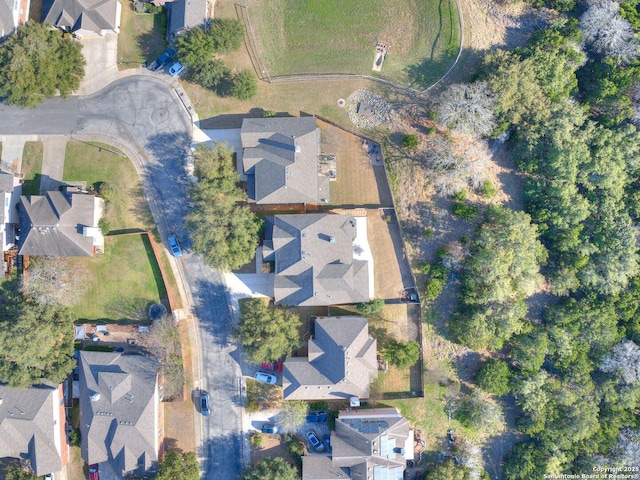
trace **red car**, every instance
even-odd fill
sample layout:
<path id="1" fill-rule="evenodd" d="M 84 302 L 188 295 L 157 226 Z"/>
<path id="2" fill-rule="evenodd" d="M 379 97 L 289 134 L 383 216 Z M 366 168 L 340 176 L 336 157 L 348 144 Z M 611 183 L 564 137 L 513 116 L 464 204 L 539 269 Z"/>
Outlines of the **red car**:
<path id="1" fill-rule="evenodd" d="M 94 464 L 89 466 L 89 480 L 99 480 L 99 477 L 98 464 Z"/>

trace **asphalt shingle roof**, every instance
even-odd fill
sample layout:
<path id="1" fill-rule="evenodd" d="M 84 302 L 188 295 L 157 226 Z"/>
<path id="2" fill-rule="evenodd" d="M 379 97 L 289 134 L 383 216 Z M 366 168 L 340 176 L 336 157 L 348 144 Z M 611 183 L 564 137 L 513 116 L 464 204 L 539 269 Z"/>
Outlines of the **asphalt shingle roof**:
<path id="1" fill-rule="evenodd" d="M 349 215 L 315 214 L 294 214 L 267 217 L 263 253 L 264 261 L 275 261 L 274 297 L 275 303 L 300 306 L 349 304 L 369 301 L 369 274 L 366 261 L 354 259 L 353 241 L 356 237 L 356 220 Z"/>
<path id="2" fill-rule="evenodd" d="M 54 409 L 59 407 L 59 400 L 56 388 L 40 385 L 25 389 L 19 389 L 0 385 L 0 399 L 2 407 L 0 409 L 0 457 L 28 458 L 33 469 L 37 475 L 42 475 L 52 472 L 58 472 L 62 467 L 60 453 L 56 444 L 55 436 L 60 427 L 54 423 Z"/>
<path id="3" fill-rule="evenodd" d="M 369 384 L 377 374 L 376 340 L 369 335 L 367 318 L 354 316 L 344 317 L 320 317 L 315 320 L 315 334 L 308 344 L 308 358 L 289 358 L 284 362 L 283 373 L 284 399 L 295 399 L 312 400 L 348 398 L 354 396 L 361 398 L 369 398 Z"/>
<path id="4" fill-rule="evenodd" d="M 253 177 L 248 183 L 251 187 L 248 198 L 260 204 L 317 203 L 330 198 L 328 182 L 324 181 L 325 177 L 318 174 L 319 134 L 315 117 L 274 117 L 276 118 L 244 119 L 241 130 L 241 139 L 243 147 L 243 168 L 248 177 Z"/>
<path id="5" fill-rule="evenodd" d="M 99 33 L 103 30 L 115 30 L 119 28 L 119 19 L 117 13 L 118 0 L 50 0 L 43 5 L 43 16 L 42 21 L 61 28 L 70 28 L 72 32 L 78 30 L 85 30 Z"/>
<path id="6" fill-rule="evenodd" d="M 157 467 L 158 457 L 158 416 L 157 363 L 148 357 L 111 353 L 81 351 L 80 356 L 80 382 L 79 386 L 80 400 L 81 451 L 83 459 L 89 464 L 111 461 L 117 472 L 127 473 L 134 472 L 139 474 Z"/>
<path id="7" fill-rule="evenodd" d="M 51 191 L 42 196 L 21 196 L 20 222 L 23 232 L 23 237 L 20 245 L 19 254 L 52 256 L 56 257 L 73 256 L 93 256 L 93 237 L 83 235 L 83 227 L 97 227 L 104 200 L 88 194 Z"/>

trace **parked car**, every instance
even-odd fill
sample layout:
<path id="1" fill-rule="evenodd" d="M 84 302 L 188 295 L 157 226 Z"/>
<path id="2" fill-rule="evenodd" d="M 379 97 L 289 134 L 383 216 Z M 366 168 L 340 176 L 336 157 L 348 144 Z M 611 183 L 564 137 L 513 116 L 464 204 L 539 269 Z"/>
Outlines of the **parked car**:
<path id="1" fill-rule="evenodd" d="M 307 434 L 307 438 L 309 441 L 314 450 L 318 451 L 316 452 L 321 452 L 325 450 L 325 446 L 318 438 L 316 434 L 312 431 L 311 431 Z"/>
<path id="2" fill-rule="evenodd" d="M 177 76 L 186 68 L 179 62 L 175 62 L 170 68 L 168 73 L 172 76 Z"/>
<path id="3" fill-rule="evenodd" d="M 99 480 L 99 469 L 98 464 L 93 464 L 89 466 L 89 480 Z"/>
<path id="4" fill-rule="evenodd" d="M 155 60 L 151 64 L 148 68 L 153 71 L 157 71 L 165 65 L 174 57 L 176 52 L 171 48 L 169 48 L 164 52 Z"/>
<path id="5" fill-rule="evenodd" d="M 309 413 L 306 417 L 306 421 L 309 423 L 323 423 L 327 421 L 327 416 L 326 412 L 322 411 L 323 412 L 319 412 Z"/>
<path id="6" fill-rule="evenodd" d="M 44 480 L 55 480 L 54 474 L 53 473 L 49 473 L 44 476 Z"/>
<path id="7" fill-rule="evenodd" d="M 182 251 L 179 245 L 175 236 L 171 234 L 168 238 L 169 243 L 174 256 L 178 258 L 182 256 Z"/>
<path id="8" fill-rule="evenodd" d="M 262 372 L 257 372 L 254 377 L 256 381 L 257 381 L 269 384 L 275 384 L 277 380 L 276 376 L 274 375 Z"/>
<path id="9" fill-rule="evenodd" d="M 271 423 L 265 423 L 262 427 L 262 433 L 269 434 L 277 434 L 279 431 L 278 427 L 275 424 Z"/>
<path id="10" fill-rule="evenodd" d="M 201 412 L 203 416 L 209 416 L 210 414 L 210 401 L 209 396 L 208 394 L 203 392 L 200 398 Z"/>

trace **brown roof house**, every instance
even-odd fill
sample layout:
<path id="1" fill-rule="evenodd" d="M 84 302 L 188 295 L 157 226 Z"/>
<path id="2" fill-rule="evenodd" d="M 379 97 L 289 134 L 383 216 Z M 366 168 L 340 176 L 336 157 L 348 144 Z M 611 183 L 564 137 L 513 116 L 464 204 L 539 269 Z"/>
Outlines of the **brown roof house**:
<path id="1" fill-rule="evenodd" d="M 39 476 L 60 471 L 68 461 L 68 449 L 65 432 L 65 416 L 62 385 L 55 386 L 39 385 L 25 389 L 21 389 L 0 385 L 0 457 L 19 458 L 23 464 L 29 465 L 35 474 Z"/>
<path id="2" fill-rule="evenodd" d="M 19 202 L 22 187 L 19 178 L 12 174 L 4 172 L 0 172 L 0 230 L 2 253 L 15 245 L 16 240 L 15 237 L 15 230 L 14 226 L 19 223 L 19 218 L 18 211 L 16 207 Z"/>
<path id="3" fill-rule="evenodd" d="M 360 259 L 359 252 L 363 249 L 358 246 L 356 219 L 350 215 L 318 214 L 293 214 L 267 217 L 266 222 L 265 239 L 263 243 L 263 260 L 275 262 L 274 293 L 274 303 L 295 306 L 312 306 L 348 304 L 370 301 L 370 283 L 374 281 L 369 272 L 369 260 Z"/>
<path id="4" fill-rule="evenodd" d="M 42 23 L 48 23 L 68 33 L 73 33 L 75 37 L 103 36 L 110 32 L 119 33 L 122 4 L 117 0 L 45 0 L 42 10 Z"/>
<path id="5" fill-rule="evenodd" d="M 347 399 L 351 397 L 368 398 L 370 382 L 376 378 L 378 372 L 377 365 L 377 341 L 368 333 L 368 323 L 366 318 L 354 316 L 344 317 L 318 317 L 314 323 L 314 334 L 308 343 L 308 358 L 297 357 L 287 358 L 283 367 L 283 390 L 285 399 L 320 400 Z"/>
<path id="6" fill-rule="evenodd" d="M 108 462 L 117 475 L 141 475 L 157 469 L 162 439 L 162 409 L 158 383 L 158 364 L 153 360 L 143 356 L 112 353 L 80 351 L 79 395 L 80 402 L 81 456 L 89 464 Z"/>
<path id="7" fill-rule="evenodd" d="M 243 149 L 242 160 L 244 172 L 247 176 L 247 191 L 249 200 L 261 204 L 324 203 L 330 202 L 330 176 L 319 173 L 318 158 L 320 151 L 320 131 L 317 127 L 315 117 L 274 117 L 244 119 L 241 130 L 241 138 Z"/>
<path id="8" fill-rule="evenodd" d="M 332 452 L 330 456 L 303 455 L 303 480 L 333 480 L 337 478 L 357 480 L 403 480 L 406 461 L 413 459 L 414 436 L 408 420 L 401 416 L 398 410 L 393 408 L 347 411 L 341 411 L 336 421 L 336 428 L 331 437 Z"/>
<path id="9" fill-rule="evenodd" d="M 85 193 L 74 187 L 65 187 L 63 191 L 47 191 L 44 196 L 22 196 L 20 213 L 21 235 L 19 250 L 20 255 L 37 255 L 58 257 L 73 256 L 90 256 L 103 251 L 104 239 L 99 227 L 99 221 L 102 215 L 104 207 L 104 200 L 95 196 Z"/>

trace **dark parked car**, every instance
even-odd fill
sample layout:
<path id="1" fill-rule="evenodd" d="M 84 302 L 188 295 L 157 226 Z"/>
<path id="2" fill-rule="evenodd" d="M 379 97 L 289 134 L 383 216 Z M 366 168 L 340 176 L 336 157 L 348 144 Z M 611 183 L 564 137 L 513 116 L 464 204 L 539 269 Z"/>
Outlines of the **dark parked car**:
<path id="1" fill-rule="evenodd" d="M 316 413 L 311 413 L 306 416 L 306 421 L 309 423 L 323 423 L 327 421 L 327 416 L 326 412 L 314 412 Z"/>
<path id="2" fill-rule="evenodd" d="M 182 251 L 179 245 L 175 236 L 173 235 L 172 235 L 168 237 L 168 241 L 169 243 L 174 256 L 178 258 L 182 256 Z"/>
<path id="3" fill-rule="evenodd" d="M 200 399 L 201 408 L 201 412 L 203 416 L 208 416 L 210 415 L 209 396 L 207 393 L 202 393 Z"/>
<path id="4" fill-rule="evenodd" d="M 93 464 L 89 466 L 89 480 L 99 480 L 99 475 L 98 464 Z"/>
<path id="5" fill-rule="evenodd" d="M 319 439 L 316 434 L 312 431 L 307 434 L 307 438 L 309 441 L 314 450 L 318 451 L 316 452 L 321 452 L 325 450 L 325 446 Z"/>
<path id="6" fill-rule="evenodd" d="M 159 56 L 148 68 L 153 71 L 157 71 L 165 65 L 174 57 L 176 52 L 171 48 L 169 48 Z"/>
<path id="7" fill-rule="evenodd" d="M 262 426 L 262 433 L 269 434 L 277 434 L 279 430 L 278 431 L 278 427 L 274 424 L 270 423 L 267 423 Z"/>

